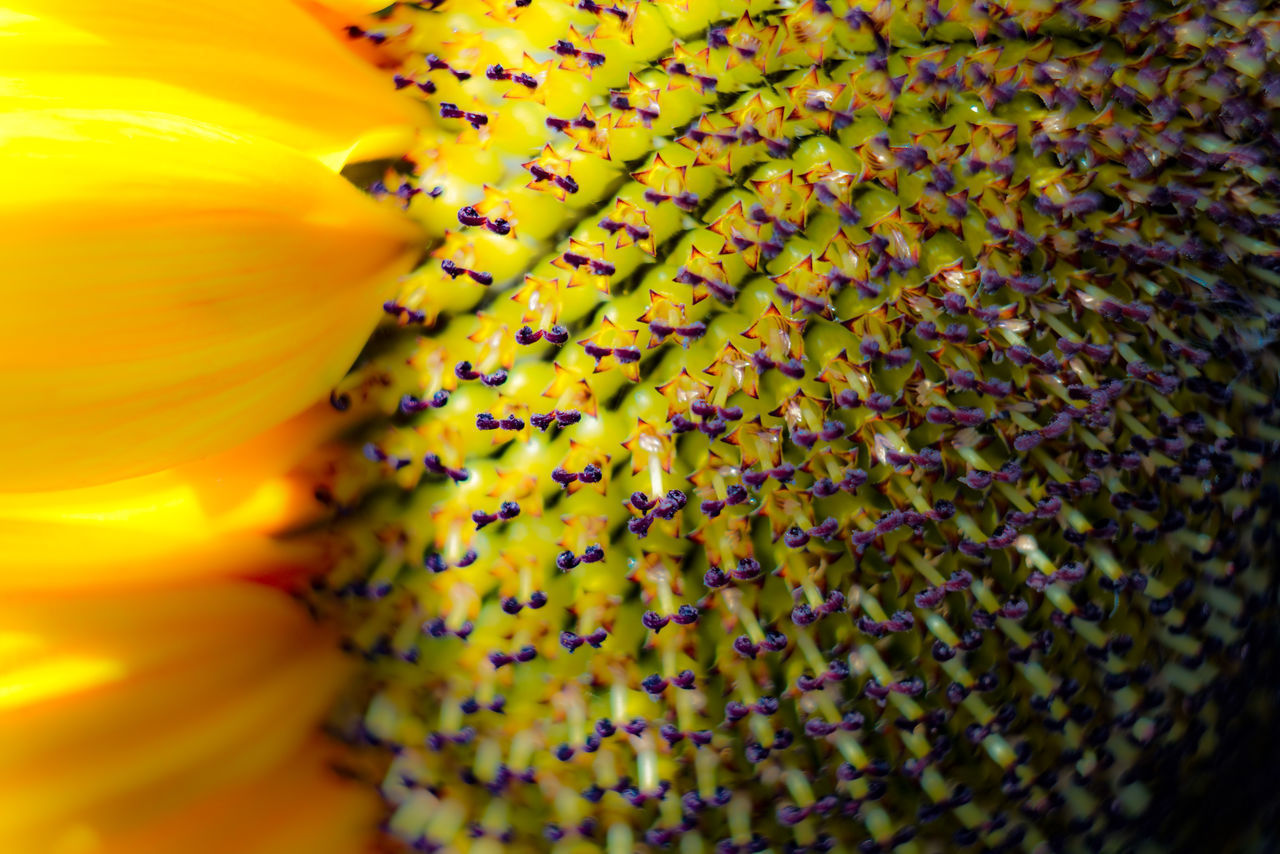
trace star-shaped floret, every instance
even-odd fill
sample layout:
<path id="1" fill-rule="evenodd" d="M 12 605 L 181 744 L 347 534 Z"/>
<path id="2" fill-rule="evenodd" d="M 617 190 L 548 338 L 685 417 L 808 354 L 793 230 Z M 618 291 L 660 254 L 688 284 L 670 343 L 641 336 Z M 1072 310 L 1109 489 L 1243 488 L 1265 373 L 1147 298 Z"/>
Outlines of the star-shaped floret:
<path id="1" fill-rule="evenodd" d="M 688 325 L 685 304 L 676 302 L 673 297 L 650 288 L 648 306 L 638 320 L 649 325 L 650 337 L 646 349 L 651 349 L 659 345 L 680 328 Z"/>
<path id="2" fill-rule="evenodd" d="M 683 266 L 674 281 L 690 285 L 692 289 L 694 305 L 698 303 L 709 296 L 715 296 L 725 302 L 731 302 L 735 292 L 730 282 L 723 262 L 693 245 Z"/>
<path id="3" fill-rule="evenodd" d="M 823 3 L 820 7 L 816 0 L 806 0 L 802 4 L 791 10 L 781 18 L 783 30 L 782 38 L 778 51 L 780 55 L 796 52 L 805 54 L 812 63 L 821 63 L 823 59 L 834 28 L 835 18 L 827 4 Z"/>
<path id="4" fill-rule="evenodd" d="M 812 66 L 796 84 L 785 88 L 788 98 L 792 105 L 791 119 L 812 121 L 825 133 L 831 133 L 835 117 L 833 109 L 846 88 L 846 84 L 833 81 L 819 70 L 819 66 Z"/>
<path id="5" fill-rule="evenodd" d="M 772 277 L 772 281 L 778 286 L 778 294 L 791 302 L 793 311 L 804 311 L 812 313 L 827 313 L 830 308 L 828 297 L 831 282 L 830 278 L 814 270 L 814 259 L 812 255 L 806 255 L 783 273 Z"/>
<path id="6" fill-rule="evenodd" d="M 632 463 L 631 472 L 635 474 L 647 469 L 652 465 L 660 467 L 663 472 L 670 473 L 674 457 L 674 446 L 670 437 L 656 425 L 650 423 L 643 419 L 638 419 L 635 427 L 626 439 L 621 444 L 630 454 Z"/>
<path id="7" fill-rule="evenodd" d="M 622 249 L 628 246 L 635 245 L 650 256 L 654 256 L 656 251 L 656 241 L 648 222 L 648 211 L 626 199 L 616 198 L 612 209 L 607 216 L 601 219 L 600 226 L 615 235 L 615 248 Z"/>
<path id="8" fill-rule="evenodd" d="M 726 64 L 726 69 L 732 69 L 743 63 L 750 64 L 763 73 L 774 53 L 772 48 L 779 31 L 778 25 L 757 25 L 752 19 L 749 13 L 744 12 L 742 16 L 731 25 L 719 31 L 715 43 L 721 44 L 729 48 Z"/>
<path id="9" fill-rule="evenodd" d="M 503 95 L 504 99 L 517 100 L 525 100 L 545 105 L 547 80 L 554 64 L 553 58 L 539 63 L 527 53 L 523 53 L 519 68 L 504 69 L 510 76 L 511 83 Z"/>
<path id="10" fill-rule="evenodd" d="M 731 394 L 741 391 L 752 398 L 758 398 L 759 374 L 752 360 L 740 349 L 730 342 L 726 342 L 720 349 L 712 363 L 702 371 L 708 375 L 716 378 L 713 388 L 715 400 L 727 399 Z"/>
<path id="11" fill-rule="evenodd" d="M 653 120 L 659 116 L 661 111 L 661 97 L 665 91 L 665 76 L 654 76 L 653 83 L 631 72 L 625 89 L 613 91 L 610 96 L 610 102 L 617 113 L 616 128 L 634 127 L 638 123 L 647 128 L 651 126 Z"/>
<path id="12" fill-rule="evenodd" d="M 597 330 L 585 339 L 577 341 L 595 361 L 594 373 L 598 373 L 615 368 L 632 382 L 639 381 L 639 364 L 637 359 L 621 357 L 616 351 L 621 350 L 628 354 L 638 352 L 633 346 L 639 332 L 633 329 L 622 328 L 616 325 L 610 318 L 605 317 Z"/>
<path id="13" fill-rule="evenodd" d="M 704 46 L 701 50 L 692 51 L 682 42 L 676 41 L 673 46 L 672 55 L 659 60 L 660 65 L 668 75 L 667 91 L 677 91 L 686 87 L 692 87 L 700 96 L 715 88 L 717 81 L 711 70 L 711 52 L 709 46 Z"/>
<path id="14" fill-rule="evenodd" d="M 525 186 L 531 189 L 543 192 L 549 192 L 562 202 L 567 196 L 578 191 L 577 185 L 570 176 L 571 159 L 558 154 L 550 143 L 544 145 L 538 156 L 532 160 L 522 163 L 522 168 L 529 172 L 533 179 Z"/>
<path id="15" fill-rule="evenodd" d="M 733 160 L 735 153 L 739 153 L 739 159 L 745 158 L 738 141 L 737 129 L 728 117 L 722 114 L 708 114 L 704 113 L 695 125 L 678 138 L 677 142 L 694 153 L 694 165 L 711 165 L 731 175 L 734 171 Z"/>
<path id="16" fill-rule="evenodd" d="M 659 385 L 657 389 L 668 403 L 668 421 L 675 414 L 687 415 L 694 401 L 706 400 L 711 391 L 711 386 L 692 377 L 684 367 L 678 374 L 666 383 Z"/>
<path id="17" fill-rule="evenodd" d="M 598 411 L 596 398 L 585 378 L 585 374 L 578 369 L 569 369 L 557 362 L 553 365 L 555 374 L 552 382 L 542 393 L 543 397 L 553 400 L 558 411 L 575 411 L 594 417 Z"/>
<path id="18" fill-rule="evenodd" d="M 734 430 L 724 437 L 723 441 L 738 448 L 740 456 L 740 464 L 742 468 L 759 467 L 767 469 L 775 467 L 782 461 L 782 435 L 780 427 L 765 427 L 758 417 L 748 421 L 741 422 Z"/>
<path id="19" fill-rule="evenodd" d="M 562 303 L 561 282 L 559 277 L 549 278 L 526 274 L 523 285 L 509 297 L 525 306 L 521 321 L 535 329 L 549 329 L 557 320 Z"/>
<path id="20" fill-rule="evenodd" d="M 566 287 L 571 288 L 589 285 L 596 287 L 601 293 L 610 294 L 610 277 L 614 272 L 613 263 L 607 260 L 608 253 L 603 242 L 591 243 L 571 237 L 568 249 L 558 254 L 550 263 L 557 268 L 571 271 Z"/>
<path id="21" fill-rule="evenodd" d="M 747 338 L 758 341 L 767 356 L 775 362 L 783 362 L 800 356 L 803 351 L 803 333 L 806 321 L 784 316 L 774 305 L 770 304 L 756 322 L 742 335 Z"/>

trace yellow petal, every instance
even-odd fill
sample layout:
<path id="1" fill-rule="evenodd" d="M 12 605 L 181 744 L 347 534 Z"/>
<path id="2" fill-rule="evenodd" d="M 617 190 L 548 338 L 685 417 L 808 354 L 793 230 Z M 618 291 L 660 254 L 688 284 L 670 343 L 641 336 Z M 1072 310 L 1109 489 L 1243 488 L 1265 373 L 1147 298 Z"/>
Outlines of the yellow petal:
<path id="1" fill-rule="evenodd" d="M 349 19 L 360 18 L 380 11 L 395 3 L 390 3 L 386 0 L 292 0 L 302 8 L 309 10 L 318 6 Z"/>
<path id="2" fill-rule="evenodd" d="M 0 850 L 33 854 L 91 851 L 113 837 L 145 833 L 231 787 L 249 785 L 290 759 L 310 738 L 346 673 L 331 636 L 309 621 L 298 604 L 276 590 L 247 583 L 216 583 L 171 590 L 109 594 L 6 595 L 0 602 L 0 803 Z"/>
<path id="3" fill-rule="evenodd" d="M 0 12 L 0 111 L 58 108 L 98 108 L 162 112 L 192 117 L 238 131 L 264 136 L 311 153 L 336 168 L 350 156 L 368 158 L 397 156 L 409 149 L 414 127 L 426 117 L 422 106 L 395 91 L 389 80 L 353 56 L 314 20 L 284 0 L 206 0 L 197 4 L 162 0 L 8 0 Z"/>
<path id="4" fill-rule="evenodd" d="M 143 831 L 99 840 L 99 848 L 57 854 L 221 854 L 360 854 L 372 840 L 380 806 L 371 788 L 340 779 L 330 766 L 333 745 L 314 742 L 306 744 L 290 761 L 252 780 L 214 792 L 189 808 L 154 822 Z"/>
<path id="5" fill-rule="evenodd" d="M 349 29 L 353 24 L 370 34 L 379 32 L 384 28 L 381 19 L 368 17 L 370 13 L 376 12 L 390 4 L 382 4 L 381 0 L 341 2 L 320 2 L 316 0 L 293 0 L 294 4 L 317 22 L 346 50 L 363 62 L 381 69 L 387 70 L 399 68 L 412 54 L 402 40 L 394 39 L 379 41 L 358 34 L 353 35 Z M 401 25 L 391 22 L 386 28 L 396 31 Z M 358 159 L 361 153 L 357 151 L 352 154 L 352 159 Z"/>
<path id="6" fill-rule="evenodd" d="M 326 402 L 236 448 L 181 467 L 136 478 L 67 491 L 0 494 L 0 591 L 121 588 L 215 576 L 284 578 L 324 568 L 325 544 L 315 536 L 292 537 L 285 534 L 320 518 L 327 511 L 314 497 L 316 465 L 326 465 L 319 449 L 345 422 Z M 299 466 L 303 456 L 317 457 Z"/>
<path id="7" fill-rule="evenodd" d="M 416 258 L 418 234 L 398 211 L 376 204 L 313 160 L 280 145 L 168 116 L 107 113 L 14 113 L 0 116 L 0 187 L 0 299 L 0 444 L 8 455 L 0 473 L 0 492 L 65 488 L 140 475 L 227 448 L 293 415 L 322 397 L 349 366 L 376 322 L 387 291 Z"/>
<path id="8" fill-rule="evenodd" d="M 353 18 L 374 14 L 395 4 L 386 0 L 294 0 L 303 7 L 314 6 L 323 7 L 341 15 Z"/>

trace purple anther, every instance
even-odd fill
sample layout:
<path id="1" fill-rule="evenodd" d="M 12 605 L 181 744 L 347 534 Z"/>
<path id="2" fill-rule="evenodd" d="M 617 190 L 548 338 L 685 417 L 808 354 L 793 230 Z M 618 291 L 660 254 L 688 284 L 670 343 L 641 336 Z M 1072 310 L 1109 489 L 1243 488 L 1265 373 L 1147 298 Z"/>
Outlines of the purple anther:
<path id="1" fill-rule="evenodd" d="M 654 696 L 660 695 L 665 691 L 669 684 L 668 680 L 655 673 L 644 678 L 641 683 L 642 689 L 647 693 Z"/>
<path id="2" fill-rule="evenodd" d="M 458 211 L 457 216 L 460 223 L 466 226 L 479 226 L 483 225 L 487 222 L 487 218 L 479 213 L 473 206 L 465 206 Z"/>
<path id="3" fill-rule="evenodd" d="M 804 627 L 813 624 L 819 617 L 807 603 L 800 603 L 794 607 L 791 613 L 791 619 L 796 625 Z"/>
<path id="4" fill-rule="evenodd" d="M 598 562 L 604 559 L 604 551 L 601 545 L 597 544 L 592 544 L 586 548 L 581 557 L 582 563 L 591 563 Z"/>
<path id="5" fill-rule="evenodd" d="M 671 618 L 668 616 L 661 615 L 651 609 L 643 613 L 642 618 L 642 623 L 644 627 L 656 633 L 668 624 Z"/>
<path id="6" fill-rule="evenodd" d="M 696 425 L 698 430 L 704 434 L 712 438 L 717 438 L 727 430 L 727 424 L 719 418 L 716 418 Z"/>
<path id="7" fill-rule="evenodd" d="M 647 536 L 653 522 L 656 517 L 652 514 L 648 514 L 643 516 L 630 519 L 627 523 L 627 530 L 638 538 L 643 538 Z"/>
<path id="8" fill-rule="evenodd" d="M 808 692 L 820 689 L 824 685 L 824 680 L 820 677 L 813 677 L 802 673 L 796 680 L 796 686 L 799 691 L 804 692 Z"/>
<path id="9" fill-rule="evenodd" d="M 866 399 L 865 404 L 868 408 L 875 412 L 882 414 L 886 412 L 894 406 L 894 399 L 888 395 L 878 392 L 872 392 Z"/>
<path id="10" fill-rule="evenodd" d="M 838 725 L 815 718 L 810 718 L 805 724 L 804 728 L 806 735 L 812 738 L 821 738 L 830 735 L 839 729 Z"/>
<path id="11" fill-rule="evenodd" d="M 766 629 L 764 639 L 760 642 L 760 647 L 767 652 L 780 652 L 786 649 L 788 643 L 788 639 L 786 635 L 774 629 Z"/>
<path id="12" fill-rule="evenodd" d="M 900 368 L 905 366 L 912 360 L 912 352 L 910 348 L 897 348 L 884 354 L 884 360 L 886 365 L 890 368 Z"/>
<path id="13" fill-rule="evenodd" d="M 792 441 L 799 446 L 806 449 L 812 449 L 816 443 L 818 438 L 817 434 L 811 431 L 803 429 L 794 429 L 791 434 Z"/>
<path id="14" fill-rule="evenodd" d="M 786 376 L 792 379 L 803 379 L 805 375 L 805 369 L 802 361 L 797 358 L 792 358 L 783 362 L 779 362 L 776 366 L 778 370 Z"/>
<path id="15" fill-rule="evenodd" d="M 556 562 L 556 567 L 563 572 L 567 572 L 572 570 L 579 564 L 580 560 L 571 550 L 564 550 L 557 555 Z"/>
<path id="16" fill-rule="evenodd" d="M 840 523 L 833 517 L 828 517 L 820 524 L 808 530 L 807 534 L 811 537 L 828 541 L 838 533 L 840 529 Z"/>
<path id="17" fill-rule="evenodd" d="M 699 612 L 696 607 L 688 604 L 682 604 L 671 618 L 677 625 L 690 625 L 696 622 L 699 616 Z"/>
<path id="18" fill-rule="evenodd" d="M 744 657 L 754 659 L 758 653 L 759 647 L 751 641 L 749 637 L 745 635 L 741 635 L 734 639 L 733 646 L 734 650 Z"/>
<path id="19" fill-rule="evenodd" d="M 1012 444 L 1015 450 L 1023 453 L 1028 452 L 1038 446 L 1042 442 L 1043 437 L 1040 431 L 1029 431 L 1020 434 L 1014 438 Z"/>
<path id="20" fill-rule="evenodd" d="M 823 442 L 832 442 L 842 437 L 845 432 L 845 427 L 843 423 L 835 420 L 825 421 L 818 435 Z"/>
<path id="21" fill-rule="evenodd" d="M 786 531 L 783 536 L 783 540 L 786 545 L 791 548 L 800 548 L 806 545 L 810 539 L 809 534 L 803 529 L 797 526 L 793 526 Z"/>
<path id="22" fill-rule="evenodd" d="M 613 350 L 611 348 L 602 346 L 590 341 L 586 341 L 583 345 L 584 350 L 587 355 L 598 362 L 602 359 L 612 354 Z"/>
<path id="23" fill-rule="evenodd" d="M 723 588 L 729 584 L 729 578 L 719 567 L 711 567 L 704 575 L 703 581 L 705 586 L 712 589 Z"/>
<path id="24" fill-rule="evenodd" d="M 933 609 L 938 607 L 943 601 L 945 597 L 945 589 L 941 587 L 929 587 L 914 596 L 914 601 L 917 607 L 925 609 Z"/>

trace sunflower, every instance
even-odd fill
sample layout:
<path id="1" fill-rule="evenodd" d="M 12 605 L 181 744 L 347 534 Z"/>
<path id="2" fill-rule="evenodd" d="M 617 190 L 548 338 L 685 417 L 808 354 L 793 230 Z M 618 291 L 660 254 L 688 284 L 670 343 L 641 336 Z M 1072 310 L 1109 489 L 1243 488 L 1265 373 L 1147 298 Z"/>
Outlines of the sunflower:
<path id="1" fill-rule="evenodd" d="M 1234 850 L 1273 842 L 1248 758 L 1272 749 L 1275 681 L 1280 229 L 1280 18 L 1258 4 L 671 0 L 299 0 L 295 3 L 34 0 L 0 6 L 5 187 L 4 281 L 11 285 L 5 462 L 0 484 L 5 681 L 0 683 L 0 845 L 19 851 L 352 851 L 374 844 L 426 851 L 1019 851 Z"/>

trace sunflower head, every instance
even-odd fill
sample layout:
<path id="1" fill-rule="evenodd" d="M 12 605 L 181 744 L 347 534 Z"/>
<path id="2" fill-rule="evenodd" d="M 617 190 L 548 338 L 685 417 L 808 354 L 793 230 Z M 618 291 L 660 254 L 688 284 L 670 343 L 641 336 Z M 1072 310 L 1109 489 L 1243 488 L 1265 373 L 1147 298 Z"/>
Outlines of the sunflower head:
<path id="1" fill-rule="evenodd" d="M 347 731 L 393 751 L 381 791 L 394 808 L 390 831 L 411 846 L 721 850 L 1118 849 L 1140 838 L 1194 839 L 1171 782 L 1234 755 L 1227 720 L 1251 680 L 1272 584 L 1267 558 L 1277 497 L 1275 177 L 1269 168 L 1268 14 L 1243 11 L 1209 19 L 1194 3 L 1157 17 L 1136 7 L 839 4 L 813 1 L 778 8 L 734 3 L 402 4 L 350 32 L 407 51 L 394 82 L 438 113 L 441 131 L 372 184 L 440 235 L 431 258 L 385 307 L 390 319 L 338 393 L 386 413 L 362 434 L 366 465 L 326 484 L 325 497 L 350 518 L 349 553 L 315 598 L 348 619 L 350 648 L 367 658 L 367 711 Z"/>

